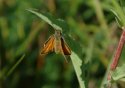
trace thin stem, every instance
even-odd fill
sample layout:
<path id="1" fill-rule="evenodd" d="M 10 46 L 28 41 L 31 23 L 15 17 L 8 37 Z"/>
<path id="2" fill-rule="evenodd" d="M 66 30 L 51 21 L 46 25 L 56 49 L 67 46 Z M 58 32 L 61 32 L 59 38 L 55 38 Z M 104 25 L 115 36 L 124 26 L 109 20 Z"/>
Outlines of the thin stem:
<path id="1" fill-rule="evenodd" d="M 125 41 L 125 28 L 123 27 L 122 26 L 123 31 L 120 38 L 118 45 L 118 46 L 114 55 L 112 62 L 110 66 L 110 71 L 108 73 L 107 77 L 108 83 L 111 79 L 111 72 L 115 70 L 117 66 L 122 52 Z M 108 88 L 112 87 L 111 86 L 109 82 L 107 85 L 108 85 Z"/>
<path id="2" fill-rule="evenodd" d="M 104 88 L 104 84 L 107 84 L 107 88 L 110 88 L 111 86 L 110 82 L 111 78 L 111 71 L 114 71 L 116 68 L 118 64 L 121 53 L 125 42 L 125 29 L 123 26 L 122 30 L 123 28 L 123 31 L 121 35 L 121 37 L 119 41 L 118 46 L 114 55 L 111 61 L 109 66 L 108 67 L 108 68 L 106 72 L 106 74 L 104 78 L 100 88 Z"/>
<path id="3" fill-rule="evenodd" d="M 16 63 L 8 72 L 6 76 L 6 79 L 14 70 L 20 63 L 24 58 L 25 57 L 25 53 Z"/>
<path id="4" fill-rule="evenodd" d="M 111 68 L 109 69 L 114 70 L 115 70 L 118 64 L 120 56 L 121 56 L 122 51 L 125 41 L 125 32 L 124 28 L 120 39 L 120 40 L 118 44 L 118 46 L 115 53 L 112 64 L 111 63 Z"/>

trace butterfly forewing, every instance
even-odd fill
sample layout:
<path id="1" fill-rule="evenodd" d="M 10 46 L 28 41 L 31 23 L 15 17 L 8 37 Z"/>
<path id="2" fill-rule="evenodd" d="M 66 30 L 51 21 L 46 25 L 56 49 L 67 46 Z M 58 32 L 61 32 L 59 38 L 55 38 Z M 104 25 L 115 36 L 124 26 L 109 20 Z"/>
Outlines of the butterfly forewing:
<path id="1" fill-rule="evenodd" d="M 61 41 L 63 52 L 65 55 L 71 55 L 71 50 L 68 45 L 63 38 L 64 37 L 61 37 Z"/>
<path id="2" fill-rule="evenodd" d="M 43 48 L 41 52 L 41 54 L 46 54 L 50 52 L 53 52 L 54 48 L 54 42 L 55 38 L 54 35 L 50 36 L 49 38 L 45 43 Z"/>

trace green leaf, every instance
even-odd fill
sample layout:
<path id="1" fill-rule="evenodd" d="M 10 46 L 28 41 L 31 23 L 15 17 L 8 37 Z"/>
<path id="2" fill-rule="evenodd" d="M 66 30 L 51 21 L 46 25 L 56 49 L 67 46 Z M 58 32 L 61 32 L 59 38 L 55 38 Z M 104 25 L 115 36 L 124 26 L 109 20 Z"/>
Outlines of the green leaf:
<path id="1" fill-rule="evenodd" d="M 120 67 L 117 67 L 115 71 L 112 72 L 112 77 L 114 81 L 115 81 L 119 80 L 125 77 L 125 64 Z"/>
<path id="2" fill-rule="evenodd" d="M 118 79 L 121 81 L 125 82 L 125 78 L 120 78 L 122 79 Z"/>
<path id="3" fill-rule="evenodd" d="M 76 53 L 72 51 L 71 58 L 75 71 L 79 82 L 80 88 L 85 88 L 85 85 L 83 80 L 81 76 L 82 74 L 81 65 L 82 67 L 82 60 L 78 57 Z"/>
<path id="4" fill-rule="evenodd" d="M 124 13 L 125 13 L 125 0 L 119 0 L 120 4 L 121 7 Z"/>
<path id="5" fill-rule="evenodd" d="M 111 4 L 112 4 L 112 8 L 114 11 L 114 12 L 118 14 L 117 17 L 119 16 L 120 19 L 119 19 L 122 24 L 121 25 L 121 26 L 125 26 L 125 19 L 124 21 L 125 16 L 122 8 L 117 0 L 110 0 Z M 116 15 L 116 14 L 115 13 L 115 15 Z"/>
<path id="6" fill-rule="evenodd" d="M 115 19 L 119 27 L 122 27 L 123 25 L 120 18 L 117 13 L 118 12 L 116 12 L 112 9 L 109 10 L 116 16 Z"/>
<path id="7" fill-rule="evenodd" d="M 60 31 L 65 30 L 69 30 L 68 26 L 65 21 L 61 19 L 57 19 L 50 14 L 48 13 L 41 13 L 43 12 L 40 13 L 30 9 L 26 10 L 36 15 L 46 22 L 50 25 L 56 30 L 62 30 Z"/>

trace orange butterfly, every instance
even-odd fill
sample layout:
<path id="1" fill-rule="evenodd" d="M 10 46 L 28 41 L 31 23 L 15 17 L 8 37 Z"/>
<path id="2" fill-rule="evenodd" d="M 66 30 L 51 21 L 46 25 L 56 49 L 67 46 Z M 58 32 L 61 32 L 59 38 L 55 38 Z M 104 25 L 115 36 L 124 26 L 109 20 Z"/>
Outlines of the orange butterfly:
<path id="1" fill-rule="evenodd" d="M 62 36 L 62 34 L 60 30 L 55 30 L 55 34 L 49 37 L 49 39 L 45 42 L 43 50 L 42 49 L 41 54 L 47 54 L 47 53 L 55 51 L 55 53 L 59 54 L 57 53 L 59 53 L 63 55 L 65 58 L 65 55 L 71 55 L 71 50 L 67 44 Z"/>

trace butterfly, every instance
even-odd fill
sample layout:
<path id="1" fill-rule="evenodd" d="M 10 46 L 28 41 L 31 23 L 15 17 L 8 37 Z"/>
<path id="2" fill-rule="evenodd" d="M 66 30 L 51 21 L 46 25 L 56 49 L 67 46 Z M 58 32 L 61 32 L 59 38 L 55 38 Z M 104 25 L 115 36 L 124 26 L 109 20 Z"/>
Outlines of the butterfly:
<path id="1" fill-rule="evenodd" d="M 60 54 L 62 54 L 66 59 L 65 55 L 71 55 L 71 50 L 67 43 L 65 41 L 62 35 L 62 32 L 59 30 L 55 30 L 55 34 L 51 35 L 48 40 L 44 43 L 44 46 L 41 52 L 41 54 L 47 54 L 51 52 L 54 52 L 55 50 L 55 53 Z"/>

